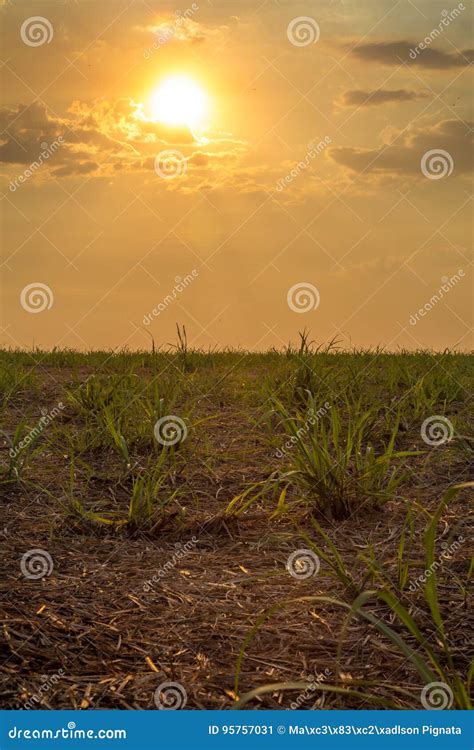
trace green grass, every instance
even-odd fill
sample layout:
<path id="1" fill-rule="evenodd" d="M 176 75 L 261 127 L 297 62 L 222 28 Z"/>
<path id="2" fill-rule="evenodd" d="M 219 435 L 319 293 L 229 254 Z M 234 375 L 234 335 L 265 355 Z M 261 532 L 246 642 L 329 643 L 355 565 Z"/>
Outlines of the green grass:
<path id="1" fill-rule="evenodd" d="M 420 679 L 420 692 L 434 683 L 441 683 L 448 698 L 448 708 L 472 710 L 471 687 L 474 671 L 471 666 L 468 675 L 462 675 L 456 665 L 455 647 L 458 634 L 447 632 L 444 622 L 439 594 L 439 577 L 435 563 L 439 521 L 447 505 L 460 491 L 474 488 L 474 481 L 455 486 L 446 491 L 436 511 L 427 523 L 423 540 L 426 570 L 430 571 L 423 590 L 423 611 L 417 603 L 417 610 L 421 623 L 410 611 L 405 599 L 404 586 L 392 579 L 384 560 L 373 559 L 369 565 L 369 573 L 382 584 L 378 588 L 357 590 L 355 580 L 344 566 L 336 546 L 323 531 L 321 535 L 328 544 L 328 553 L 324 552 L 319 543 L 305 539 L 329 565 L 335 576 L 343 583 L 346 599 L 323 596 L 307 596 L 281 602 L 260 615 L 244 640 L 237 660 L 234 692 L 238 696 L 243 661 L 253 639 L 269 618 L 286 607 L 297 604 L 301 606 L 329 604 L 339 607 L 346 613 L 339 636 L 337 677 L 341 678 L 344 668 L 343 655 L 352 618 L 358 617 L 374 628 L 413 665 Z M 412 694 L 396 681 L 388 685 L 394 697 L 393 702 L 380 697 L 371 682 L 359 681 L 353 686 L 318 683 L 314 689 L 323 692 L 343 694 L 348 699 L 361 699 L 369 704 L 383 703 L 385 707 L 404 707 L 404 700 L 413 698 Z M 296 682 L 263 685 L 240 696 L 234 708 L 242 708 L 257 696 L 288 690 L 304 690 L 307 683 Z M 467 589 L 472 569 L 472 563 L 464 569 L 464 578 L 457 583 L 463 590 Z M 383 604 L 384 612 L 375 614 L 366 606 L 375 601 Z M 406 708 L 414 707 L 409 703 Z"/>
<path id="2" fill-rule="evenodd" d="M 444 682 L 453 697 L 453 707 L 468 708 L 472 676 L 458 647 L 473 566 L 456 561 L 446 582 L 444 569 L 435 571 L 423 587 L 413 587 L 414 578 L 439 560 L 441 531 L 447 544 L 465 522 L 462 501 L 472 488 L 456 486 L 468 479 L 473 457 L 473 356 L 461 353 L 340 351 L 336 342 L 317 347 L 304 332 L 299 347 L 280 352 L 196 351 L 189 349 L 185 330 L 180 328 L 177 345 L 150 352 L 0 351 L 0 490 L 5 508 L 22 511 L 34 539 L 36 515 L 28 516 L 31 497 L 50 539 L 97 538 L 118 545 L 141 541 L 152 546 L 170 533 L 174 540 L 204 528 L 217 549 L 229 539 L 234 546 L 232 565 L 245 571 L 244 557 L 253 549 L 260 562 L 260 544 L 267 560 L 279 559 L 282 546 L 310 548 L 320 559 L 324 577 L 303 595 L 276 595 L 277 602 L 250 624 L 237 662 L 235 690 L 241 706 L 306 689 L 308 684 L 288 674 L 271 683 L 241 671 L 247 654 L 270 620 L 288 612 L 312 609 L 322 620 L 328 616 L 339 643 L 333 676 L 314 688 L 336 705 L 405 708 L 419 707 L 419 692 L 430 682 Z M 385 667 L 390 654 L 403 657 L 411 670 L 409 686 L 380 674 L 347 679 L 346 656 L 361 622 L 384 644 L 376 651 Z M 421 431 L 424 421 L 434 416 L 442 417 L 453 426 L 450 440 L 435 446 L 424 441 Z M 185 424 L 187 437 L 168 446 L 157 440 L 154 429 L 158 420 L 172 416 Z M 44 412 L 51 414 L 60 402 L 65 406 L 41 430 L 36 429 Z M 259 604 L 260 575 L 256 574 L 248 590 Z M 266 571 L 265 584 L 286 575 L 279 570 Z M 211 576 L 220 575 L 220 551 L 213 558 Z M 253 516 L 266 519 L 255 537 L 253 533 Z M 363 529 L 362 542 L 350 546 L 352 534 Z M 456 600 L 455 623 L 450 615 L 450 596 Z M 231 637 L 226 647 L 231 656 L 237 642 Z M 242 556 L 235 554 L 237 533 Z"/>

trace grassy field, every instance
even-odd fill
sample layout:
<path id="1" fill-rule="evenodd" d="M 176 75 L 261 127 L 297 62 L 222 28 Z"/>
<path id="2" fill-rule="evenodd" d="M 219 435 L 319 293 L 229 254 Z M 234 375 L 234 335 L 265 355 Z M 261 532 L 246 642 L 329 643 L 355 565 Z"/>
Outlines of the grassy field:
<path id="1" fill-rule="evenodd" d="M 315 347 L 303 333 L 299 349 L 264 353 L 188 351 L 183 331 L 177 347 L 165 353 L 0 351 L 1 436 L 2 622 L 1 706 L 13 708 L 154 708 L 161 705 L 199 709 L 252 708 L 468 708 L 471 681 L 468 588 L 471 575 L 469 507 L 472 503 L 473 436 L 472 431 L 473 356 L 458 353 L 337 351 L 336 347 Z"/>

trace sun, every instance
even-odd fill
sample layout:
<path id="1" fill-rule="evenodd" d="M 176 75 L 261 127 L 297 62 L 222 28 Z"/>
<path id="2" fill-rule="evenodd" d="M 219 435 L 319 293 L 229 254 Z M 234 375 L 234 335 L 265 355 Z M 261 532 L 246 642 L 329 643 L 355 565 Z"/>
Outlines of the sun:
<path id="1" fill-rule="evenodd" d="M 152 95 L 151 100 L 151 112 L 153 119 L 170 126 L 187 126 L 192 129 L 203 125 L 203 121 L 208 111 L 208 99 L 204 90 L 199 84 L 186 76 L 176 75 L 165 79 Z"/>

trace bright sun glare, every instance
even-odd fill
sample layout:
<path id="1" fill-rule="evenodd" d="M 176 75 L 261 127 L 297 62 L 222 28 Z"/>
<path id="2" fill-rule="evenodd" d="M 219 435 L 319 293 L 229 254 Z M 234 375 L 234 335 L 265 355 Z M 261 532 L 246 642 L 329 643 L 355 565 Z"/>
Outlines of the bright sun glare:
<path id="1" fill-rule="evenodd" d="M 186 125 L 190 128 L 198 127 L 202 124 L 208 108 L 207 96 L 202 88 L 190 78 L 183 76 L 174 76 L 166 79 L 153 94 L 151 100 L 151 111 L 153 118 L 165 124 L 172 126 Z"/>

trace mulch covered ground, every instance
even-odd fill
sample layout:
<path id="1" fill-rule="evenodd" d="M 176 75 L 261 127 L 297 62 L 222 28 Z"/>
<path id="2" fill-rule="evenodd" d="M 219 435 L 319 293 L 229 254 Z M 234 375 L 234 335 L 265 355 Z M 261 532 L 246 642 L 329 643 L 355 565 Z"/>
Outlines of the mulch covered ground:
<path id="1" fill-rule="evenodd" d="M 285 567 L 289 554 L 308 545 L 303 534 L 316 535 L 303 511 L 289 520 L 269 520 L 265 507 L 256 505 L 238 519 L 223 516 L 229 501 L 252 481 L 261 480 L 267 471 L 268 449 L 242 421 L 241 408 L 217 406 L 220 418 L 206 426 L 208 439 L 215 448 L 216 461 L 211 471 L 195 459 L 186 469 L 185 479 L 197 501 L 153 535 L 100 528 L 66 517 L 58 501 L 65 484 L 54 480 L 66 467 L 49 463 L 47 450 L 36 469 L 38 486 L 0 486 L 0 526 L 2 537 L 0 705 L 5 708 L 155 709 L 155 689 L 164 682 L 178 682 L 186 696 L 187 709 L 227 709 L 235 703 L 234 680 L 239 650 L 261 612 L 286 600 L 306 596 L 344 596 L 344 589 L 323 560 L 318 574 L 305 579 L 292 578 Z M 300 602 L 277 608 L 251 639 L 242 662 L 238 695 L 264 684 L 296 681 L 326 683 L 353 691 L 361 679 L 367 684 L 364 690 L 382 699 L 382 706 L 341 693 L 335 695 L 314 687 L 305 693 L 298 704 L 303 708 L 365 708 L 390 706 L 394 700 L 401 707 L 419 708 L 422 682 L 410 662 L 374 628 L 356 619 L 351 624 L 338 673 L 336 657 L 344 610 L 332 603 Z M 364 563 L 356 557 L 370 545 L 396 575 L 396 553 L 406 512 L 406 499 L 418 500 L 433 510 L 445 485 L 468 478 L 458 464 L 425 477 L 412 476 L 412 487 L 404 487 L 401 499 L 391 501 L 383 510 L 363 513 L 342 523 L 318 519 L 331 534 L 350 570 L 364 579 Z M 449 633 L 454 634 L 453 651 L 461 672 L 466 669 L 472 637 L 466 600 L 458 588 L 451 585 L 450 577 L 466 566 L 467 546 L 445 563 L 440 595 Z M 19 563 L 25 552 L 35 548 L 47 550 L 54 564 L 51 574 L 35 581 L 24 577 Z M 275 691 L 252 700 L 246 707 L 289 708 L 303 691 Z M 441 531 L 466 518 L 467 493 L 457 497 L 444 516 Z M 420 626 L 433 629 L 420 590 L 406 599 Z M 420 546 L 414 545 L 410 555 L 422 573 L 421 532 L 427 519 L 418 518 Z M 396 625 L 395 619 L 382 604 L 372 604 L 372 611 Z M 398 695 L 392 686 L 402 686 L 406 692 Z M 11 410 L 22 411 L 18 400 Z"/>

